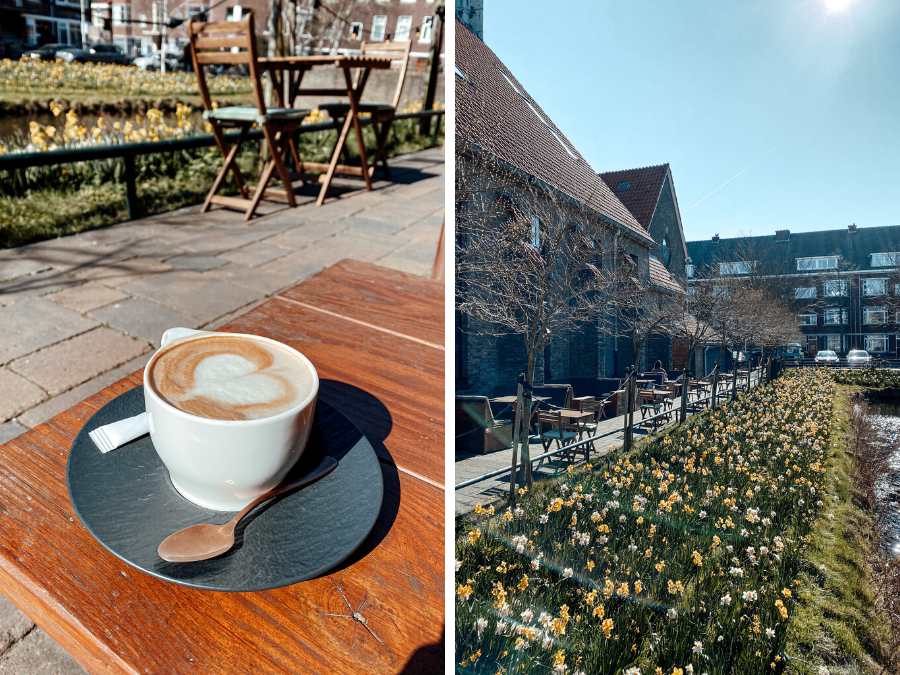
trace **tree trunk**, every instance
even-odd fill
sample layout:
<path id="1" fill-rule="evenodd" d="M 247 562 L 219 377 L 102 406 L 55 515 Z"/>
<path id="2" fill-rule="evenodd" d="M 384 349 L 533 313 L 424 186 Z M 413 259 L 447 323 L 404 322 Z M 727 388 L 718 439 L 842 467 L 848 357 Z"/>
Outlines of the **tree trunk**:
<path id="1" fill-rule="evenodd" d="M 521 421 L 523 414 L 523 388 L 520 383 L 517 388 L 517 404 L 513 430 L 512 459 L 510 481 L 510 501 L 515 503 L 516 495 L 517 456 L 520 433 Z"/>
<path id="2" fill-rule="evenodd" d="M 522 441 L 521 462 L 522 472 L 521 477 L 521 481 L 531 489 L 533 483 L 531 461 L 530 462 L 529 426 L 533 408 L 533 401 L 532 397 L 536 359 L 533 352 L 528 355 L 526 374 L 525 374 L 527 385 L 523 394 L 524 402 L 522 429 L 523 432 L 519 439 Z"/>
<path id="3" fill-rule="evenodd" d="M 690 389 L 690 360 L 690 353 L 689 357 L 685 364 L 685 368 L 683 376 L 682 395 L 680 409 L 680 423 L 684 423 L 686 419 L 687 409 L 687 401 Z"/>
<path id="4" fill-rule="evenodd" d="M 711 395 L 711 408 L 715 409 L 716 405 L 717 393 L 718 382 L 719 368 L 718 364 L 713 368 L 713 373 Z"/>
<path id="5" fill-rule="evenodd" d="M 751 382 L 753 368 L 752 363 L 753 346 L 752 344 L 748 346 L 748 361 L 747 385 L 748 393 L 751 388 L 752 380 Z"/>

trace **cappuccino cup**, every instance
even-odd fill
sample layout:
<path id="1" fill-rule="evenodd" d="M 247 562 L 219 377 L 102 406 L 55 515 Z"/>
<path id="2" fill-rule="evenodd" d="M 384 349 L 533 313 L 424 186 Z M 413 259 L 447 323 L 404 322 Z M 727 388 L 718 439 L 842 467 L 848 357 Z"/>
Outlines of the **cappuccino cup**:
<path id="1" fill-rule="evenodd" d="M 253 335 L 198 331 L 173 327 L 162 336 L 161 346 L 144 369 L 144 396 L 152 442 L 176 490 L 189 501 L 211 510 L 238 511 L 258 497 L 279 484 L 301 455 L 309 438 L 320 381 L 313 365 L 303 354 L 277 341 Z"/>

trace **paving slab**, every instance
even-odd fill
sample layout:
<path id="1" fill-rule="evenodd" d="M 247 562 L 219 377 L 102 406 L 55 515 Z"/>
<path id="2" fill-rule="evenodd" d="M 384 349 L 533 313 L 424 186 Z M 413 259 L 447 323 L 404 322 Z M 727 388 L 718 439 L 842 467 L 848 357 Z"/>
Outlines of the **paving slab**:
<path id="1" fill-rule="evenodd" d="M 191 253 L 170 258 L 165 262 L 170 265 L 176 268 L 196 271 L 200 272 L 209 270 L 220 266 L 226 264 L 227 260 L 217 257 L 195 254 Z"/>
<path id="2" fill-rule="evenodd" d="M 275 294 L 295 284 L 294 278 L 271 269 L 264 270 L 259 267 L 249 267 L 235 263 L 230 264 L 220 267 L 206 274 L 205 278 L 233 283 L 258 292 L 267 296 Z M 289 254 L 286 250 L 280 249 L 284 255 Z"/>
<path id="3" fill-rule="evenodd" d="M 172 269 L 170 265 L 155 260 L 135 257 L 128 259 L 115 261 L 109 264 L 95 265 L 78 270 L 72 273 L 72 278 L 87 280 L 96 280 L 106 285 L 115 287 L 149 275 L 159 274 Z"/>
<path id="4" fill-rule="evenodd" d="M 236 284 L 215 280 L 209 281 L 204 275 L 189 271 L 181 271 L 157 277 L 145 279 L 126 285 L 123 290 L 155 301 L 160 304 L 198 319 L 202 325 L 247 304 L 259 298 L 261 294 L 254 290 Z"/>
<path id="5" fill-rule="evenodd" d="M 99 325 L 95 320 L 84 317 L 73 311 L 41 298 L 27 298 L 14 304 L 0 308 L 0 364 L 5 363 L 15 358 L 87 331 Z"/>
<path id="6" fill-rule="evenodd" d="M 275 261 L 256 268 L 267 274 L 273 274 L 290 279 L 292 283 L 296 283 L 313 275 L 324 269 L 326 265 L 308 253 L 306 249 L 289 254 Z"/>
<path id="7" fill-rule="evenodd" d="M 198 237 L 180 243 L 179 246 L 193 253 L 208 256 L 216 256 L 224 252 L 242 247 L 255 241 L 259 238 L 255 232 L 248 230 L 244 232 L 234 231 L 227 233 L 213 233 L 208 231 Z"/>
<path id="8" fill-rule="evenodd" d="M 10 281 L 0 283 L 0 306 L 9 305 L 29 297 L 36 297 L 77 285 L 82 282 L 67 277 L 64 273 L 54 269 L 50 269 L 33 275 L 24 276 Z"/>
<path id="9" fill-rule="evenodd" d="M 119 332 L 106 328 L 97 328 L 91 331 L 10 362 L 9 369 L 35 383 L 53 396 L 83 383 L 148 351 L 151 347 L 145 342 L 126 336 Z"/>
<path id="10" fill-rule="evenodd" d="M 369 209 L 359 214 L 340 220 L 338 224 L 363 230 L 385 234 L 394 234 L 408 227 L 415 219 L 410 220 L 407 223 L 407 218 L 403 217 L 387 220 L 374 219 L 368 217 Z"/>
<path id="11" fill-rule="evenodd" d="M 97 282 L 87 282 L 44 296 L 47 299 L 81 313 L 85 313 L 98 308 L 118 301 L 128 297 L 125 293 Z"/>
<path id="12" fill-rule="evenodd" d="M 47 393 L 38 386 L 26 379 L 16 374 L 7 368 L 0 368 L 0 423 L 5 422 L 10 419 L 36 405 L 47 398 Z"/>
<path id="13" fill-rule="evenodd" d="M 15 420 L 12 420 L 0 425 L 0 445 L 2 445 L 16 437 L 28 429 L 27 427 Z"/>
<path id="14" fill-rule="evenodd" d="M 24 258 L 0 260 L 0 281 L 8 281 L 23 276 L 32 274 L 49 269 L 50 265 L 39 260 Z"/>
<path id="15" fill-rule="evenodd" d="M 224 259 L 244 266 L 253 267 L 272 261 L 286 254 L 288 251 L 280 247 L 261 242 L 254 243 L 222 254 L 219 260 Z"/>
<path id="16" fill-rule="evenodd" d="M 438 218 L 436 222 L 432 219 L 425 219 L 414 224 L 398 232 L 396 236 L 413 241 L 424 242 L 436 247 L 439 240 L 442 224 L 442 218 Z"/>
<path id="17" fill-rule="evenodd" d="M 6 424 L 15 424 L 23 430 L 37 426 L 86 399 L 96 393 L 145 366 L 155 351 L 149 351 L 132 360 L 59 395 L 51 398 L 22 414 L 15 421 Z M 0 443 L 4 442 L 2 438 L 2 429 L 4 425 L 0 425 Z"/>
<path id="18" fill-rule="evenodd" d="M 37 626 L 5 596 L 0 595 L 0 653 L 6 653 L 11 646 L 23 638 Z"/>
<path id="19" fill-rule="evenodd" d="M 296 228 L 265 239 L 262 243 L 273 246 L 295 250 L 299 250 L 311 244 L 335 235 L 347 227 L 344 219 L 336 222 L 316 220 L 312 222 L 308 222 Z"/>
<path id="20" fill-rule="evenodd" d="M 41 630 L 32 630 L 0 658 L 0 675 L 88 675 L 86 671 L 66 652 L 51 638 Z"/>
<path id="21" fill-rule="evenodd" d="M 129 298 L 90 312 L 91 317 L 128 335 L 140 338 L 158 348 L 163 333 L 170 328 L 175 327 L 197 328 L 200 324 L 199 320 L 185 314 L 149 301 L 137 298 Z"/>

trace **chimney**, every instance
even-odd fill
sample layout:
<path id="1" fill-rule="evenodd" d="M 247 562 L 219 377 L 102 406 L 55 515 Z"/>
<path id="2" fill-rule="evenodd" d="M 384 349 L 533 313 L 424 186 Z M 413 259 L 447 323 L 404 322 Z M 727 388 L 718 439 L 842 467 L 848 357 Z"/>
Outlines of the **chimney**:
<path id="1" fill-rule="evenodd" d="M 716 234 L 712 236 L 712 240 L 715 244 L 716 243 L 719 241 L 719 236 L 720 235 Z"/>
<path id="2" fill-rule="evenodd" d="M 483 0 L 458 0 L 455 4 L 455 14 L 483 43 L 484 39 L 484 13 Z"/>
<path id="3" fill-rule="evenodd" d="M 854 233 L 857 231 L 857 227 L 855 223 L 848 226 L 848 230 L 850 233 Z"/>
<path id="4" fill-rule="evenodd" d="M 775 241 L 788 241 L 790 236 L 790 230 L 776 230 L 775 236 Z"/>

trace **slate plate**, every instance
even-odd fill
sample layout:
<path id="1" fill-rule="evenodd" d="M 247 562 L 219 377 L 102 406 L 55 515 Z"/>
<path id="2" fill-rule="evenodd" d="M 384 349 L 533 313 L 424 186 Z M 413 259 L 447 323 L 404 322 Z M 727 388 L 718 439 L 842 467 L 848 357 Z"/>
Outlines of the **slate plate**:
<path id="1" fill-rule="evenodd" d="M 286 480 L 309 471 L 324 454 L 337 458 L 339 466 L 326 477 L 296 492 L 260 505 L 238 524 L 235 548 L 218 558 L 190 563 L 172 563 L 161 560 L 156 551 L 163 539 L 182 528 L 199 523 L 226 523 L 235 514 L 204 509 L 184 499 L 173 487 L 148 435 L 103 455 L 87 435 L 92 429 L 145 411 L 142 385 L 113 399 L 94 414 L 77 435 L 67 461 L 67 486 L 75 512 L 90 534 L 111 553 L 128 564 L 159 579 L 199 589 L 222 591 L 255 591 L 281 587 L 316 577 L 342 562 L 365 540 L 378 518 L 383 498 L 383 480 L 379 461 L 369 441 L 343 414 L 320 400 L 307 448 Z"/>

